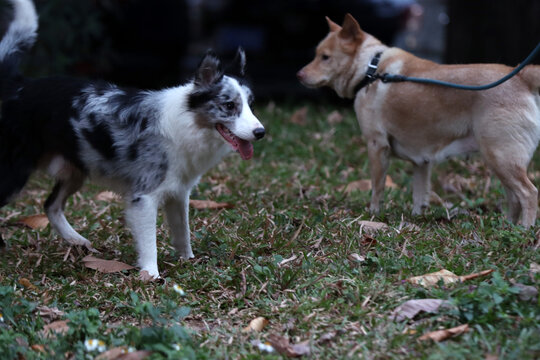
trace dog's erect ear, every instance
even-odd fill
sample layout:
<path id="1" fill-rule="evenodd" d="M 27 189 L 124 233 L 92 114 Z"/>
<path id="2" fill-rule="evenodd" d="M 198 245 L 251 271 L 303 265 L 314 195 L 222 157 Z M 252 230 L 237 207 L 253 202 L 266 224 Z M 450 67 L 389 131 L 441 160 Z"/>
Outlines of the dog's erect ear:
<path id="1" fill-rule="evenodd" d="M 221 64 L 220 61 L 213 52 L 209 50 L 201 62 L 197 71 L 195 79 L 195 84 L 202 86 L 207 86 L 212 84 L 218 81 L 222 76 Z"/>
<path id="2" fill-rule="evenodd" d="M 237 74 L 241 77 L 245 77 L 246 63 L 246 56 L 244 51 L 242 47 L 238 47 L 238 49 L 235 57 L 232 63 L 231 68 L 233 72 L 233 74 Z"/>
<path id="3" fill-rule="evenodd" d="M 329 31 L 332 32 L 338 31 L 342 29 L 341 26 L 340 26 L 334 22 L 327 16 L 325 17 L 329 27 Z"/>
<path id="4" fill-rule="evenodd" d="M 348 40 L 356 42 L 360 42 L 363 40 L 364 34 L 360 27 L 358 23 L 351 14 L 347 13 L 344 20 L 342 27 L 339 33 L 339 37 L 345 40 Z"/>

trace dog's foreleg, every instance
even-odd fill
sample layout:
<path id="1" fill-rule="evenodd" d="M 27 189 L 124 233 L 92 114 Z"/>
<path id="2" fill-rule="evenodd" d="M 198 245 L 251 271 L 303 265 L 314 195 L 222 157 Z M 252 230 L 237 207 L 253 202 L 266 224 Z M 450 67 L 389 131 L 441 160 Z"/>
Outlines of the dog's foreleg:
<path id="1" fill-rule="evenodd" d="M 517 223 L 519 220 L 522 211 L 521 206 L 519 199 L 509 187 L 505 186 L 505 191 L 507 199 L 508 210 L 507 211 L 507 219 L 513 223 Z"/>
<path id="2" fill-rule="evenodd" d="M 45 212 L 53 228 L 64 240 L 73 245 L 78 245 L 87 247 L 90 250 L 94 250 L 89 240 L 80 235 L 77 231 L 74 230 L 65 217 L 64 212 L 65 205 L 67 198 L 77 191 L 82 185 L 85 177 L 79 173 L 75 173 L 68 178 L 57 181 L 52 192 L 45 202 Z"/>
<path id="3" fill-rule="evenodd" d="M 143 195 L 141 196 L 132 198 L 126 205 L 126 212 L 125 210 L 126 221 L 133 235 L 138 255 L 138 265 L 142 271 L 147 271 L 151 276 L 155 278 L 159 277 L 157 262 L 156 224 L 158 201 L 149 195 Z"/>
<path id="4" fill-rule="evenodd" d="M 377 214 L 383 201 L 385 182 L 386 174 L 389 163 L 390 147 L 386 139 L 376 138 L 374 139 L 369 139 L 368 144 L 368 154 L 370 166 L 372 189 L 370 212 Z"/>
<path id="5" fill-rule="evenodd" d="M 413 207 L 412 214 L 415 216 L 422 214 L 423 210 L 429 206 L 430 185 L 431 169 L 431 164 L 430 162 L 420 165 L 414 165 L 413 172 Z"/>
<path id="6" fill-rule="evenodd" d="M 173 245 L 179 254 L 184 259 L 194 258 L 191 246 L 189 224 L 189 194 L 182 194 L 176 198 L 171 198 L 167 200 L 164 206 L 165 211 L 170 230 Z"/>

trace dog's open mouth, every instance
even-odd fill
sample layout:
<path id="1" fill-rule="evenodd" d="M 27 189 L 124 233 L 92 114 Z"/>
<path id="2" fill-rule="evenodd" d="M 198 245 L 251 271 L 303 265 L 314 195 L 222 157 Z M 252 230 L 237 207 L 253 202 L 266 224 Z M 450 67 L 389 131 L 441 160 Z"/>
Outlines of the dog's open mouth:
<path id="1" fill-rule="evenodd" d="M 217 131 L 221 134 L 224 139 L 231 144 L 232 148 L 239 153 L 243 160 L 248 160 L 252 158 L 253 154 L 253 145 L 248 141 L 240 138 L 232 133 L 227 127 L 220 123 L 219 122 L 216 126 Z"/>

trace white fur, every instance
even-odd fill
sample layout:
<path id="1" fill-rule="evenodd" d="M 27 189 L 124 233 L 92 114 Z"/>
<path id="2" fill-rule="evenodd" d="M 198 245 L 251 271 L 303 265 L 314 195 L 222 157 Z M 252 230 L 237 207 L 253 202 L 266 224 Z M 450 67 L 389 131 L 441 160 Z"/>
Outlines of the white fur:
<path id="1" fill-rule="evenodd" d="M 36 32 L 38 27 L 38 17 L 33 2 L 28 0 L 9 0 L 14 8 L 14 17 L 4 37 L 0 43 L 0 61 L 3 61 L 6 57 L 19 50 L 20 34 L 24 34 L 28 42 L 33 42 L 37 36 Z"/>
<path id="2" fill-rule="evenodd" d="M 245 140 L 252 141 L 256 140 L 256 137 L 254 135 L 254 130 L 258 128 L 262 128 L 262 125 L 252 112 L 248 104 L 247 95 L 245 92 L 236 80 L 232 78 L 229 78 L 235 88 L 241 95 L 242 101 L 243 103 L 242 112 L 239 118 L 235 123 L 233 128 L 230 129 L 235 135 Z"/>

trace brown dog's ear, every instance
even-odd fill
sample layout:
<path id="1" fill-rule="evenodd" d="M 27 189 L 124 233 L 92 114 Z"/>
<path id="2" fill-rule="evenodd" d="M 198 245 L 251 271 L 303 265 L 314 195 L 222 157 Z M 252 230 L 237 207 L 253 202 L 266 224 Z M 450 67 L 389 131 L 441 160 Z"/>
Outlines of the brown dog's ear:
<path id="1" fill-rule="evenodd" d="M 333 32 L 341 30 L 341 26 L 340 26 L 334 22 L 327 16 L 326 15 L 326 20 L 328 24 L 330 32 Z"/>
<path id="2" fill-rule="evenodd" d="M 339 33 L 339 37 L 343 39 L 357 42 L 361 42 L 363 40 L 364 34 L 360 27 L 358 23 L 351 14 L 347 13 L 344 20 L 341 31 Z"/>

